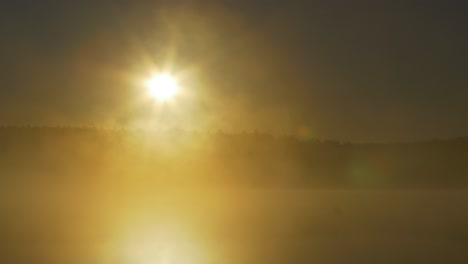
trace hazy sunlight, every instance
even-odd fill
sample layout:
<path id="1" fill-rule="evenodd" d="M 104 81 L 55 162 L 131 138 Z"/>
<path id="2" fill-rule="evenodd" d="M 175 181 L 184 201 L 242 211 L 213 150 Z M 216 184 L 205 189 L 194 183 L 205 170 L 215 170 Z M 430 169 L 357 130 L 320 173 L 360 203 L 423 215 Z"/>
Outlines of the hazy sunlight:
<path id="1" fill-rule="evenodd" d="M 149 90 L 150 95 L 158 101 L 163 102 L 170 100 L 176 95 L 179 89 L 177 81 L 174 77 L 169 74 L 165 73 L 160 73 L 162 74 L 157 74 L 150 78 L 146 83 L 146 85 Z"/>
<path id="2" fill-rule="evenodd" d="M 140 226 L 135 230 L 126 236 L 123 251 L 124 255 L 124 261 L 134 264 L 199 264 L 206 261 L 201 259 L 204 254 L 201 244 L 202 242 L 189 235 L 186 230 L 173 229 L 170 225 L 158 225 L 154 226 Z"/>

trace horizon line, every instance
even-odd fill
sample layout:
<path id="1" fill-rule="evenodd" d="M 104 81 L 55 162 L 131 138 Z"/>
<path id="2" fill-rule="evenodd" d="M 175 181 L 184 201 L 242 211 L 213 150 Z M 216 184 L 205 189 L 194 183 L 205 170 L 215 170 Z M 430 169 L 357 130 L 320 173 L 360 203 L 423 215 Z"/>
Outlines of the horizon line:
<path id="1" fill-rule="evenodd" d="M 94 124 L 70 125 L 56 125 L 46 124 L 42 125 L 38 124 L 0 124 L 0 129 L 71 129 L 69 130 L 75 129 L 103 131 L 113 131 L 117 132 L 124 131 L 133 132 L 138 131 L 157 132 L 180 131 L 188 133 L 222 134 L 229 135 L 248 135 L 269 136 L 276 139 L 281 138 L 292 138 L 304 142 L 332 143 L 362 145 L 378 145 L 401 144 L 423 143 L 445 141 L 468 140 L 468 136 L 438 137 L 427 138 L 411 140 L 381 141 L 377 142 L 354 141 L 337 139 L 331 139 L 315 137 L 309 137 L 305 138 L 298 135 L 285 133 L 281 134 L 277 134 L 270 132 L 257 129 L 234 131 L 226 131 L 222 129 L 216 129 L 203 131 L 180 128 L 168 128 L 164 129 L 146 128 L 142 128 L 119 126 L 98 125 Z"/>

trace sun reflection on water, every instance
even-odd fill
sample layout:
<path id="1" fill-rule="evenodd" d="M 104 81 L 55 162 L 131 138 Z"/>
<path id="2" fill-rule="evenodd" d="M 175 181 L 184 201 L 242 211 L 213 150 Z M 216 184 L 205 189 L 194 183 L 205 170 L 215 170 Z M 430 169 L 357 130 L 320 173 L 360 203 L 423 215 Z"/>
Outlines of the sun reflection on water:
<path id="1" fill-rule="evenodd" d="M 207 263 L 207 251 L 205 242 L 190 229 L 177 222 L 173 221 L 161 222 L 163 221 L 152 221 L 149 223 L 136 223 L 128 228 L 124 233 L 119 240 L 117 249 L 120 262 L 131 264 L 203 264 Z"/>

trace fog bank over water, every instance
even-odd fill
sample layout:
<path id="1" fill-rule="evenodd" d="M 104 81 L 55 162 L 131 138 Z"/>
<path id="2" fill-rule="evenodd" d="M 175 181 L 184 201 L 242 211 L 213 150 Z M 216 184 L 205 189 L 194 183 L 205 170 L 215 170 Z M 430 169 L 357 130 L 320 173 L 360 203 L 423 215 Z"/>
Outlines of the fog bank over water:
<path id="1" fill-rule="evenodd" d="M 468 140 L 464 138 L 403 143 L 381 144 L 356 144 L 334 141 L 326 141 L 290 136 L 275 136 L 258 132 L 231 134 L 221 132 L 209 133 L 199 133 L 174 130 L 167 132 L 147 130 L 107 130 L 91 128 L 0 128 L 0 180 L 5 186 L 9 184 L 50 185 L 84 185 L 95 188 L 117 188 L 129 186 L 136 188 L 159 189 L 180 187 L 263 188 L 305 188 L 326 189 L 330 188 L 411 189 L 464 189 L 468 187 L 468 164 L 466 160 L 468 153 Z"/>
<path id="2" fill-rule="evenodd" d="M 341 263 L 349 261 L 359 263 L 463 263 L 468 257 L 468 217 L 467 162 L 468 145 L 466 139 L 390 144 L 356 144 L 253 133 L 229 134 L 220 132 L 209 134 L 174 131 L 168 134 L 151 131 L 106 130 L 87 128 L 1 128 L 0 137 L 0 261 L 6 263 L 164 263 L 172 264 L 239 263 Z"/>

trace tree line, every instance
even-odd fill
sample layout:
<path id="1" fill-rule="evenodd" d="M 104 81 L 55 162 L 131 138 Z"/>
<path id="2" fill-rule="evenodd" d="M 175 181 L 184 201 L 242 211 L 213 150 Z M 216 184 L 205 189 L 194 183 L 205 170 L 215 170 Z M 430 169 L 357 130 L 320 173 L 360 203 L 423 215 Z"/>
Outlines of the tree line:
<path id="1" fill-rule="evenodd" d="M 7 182 L 75 183 L 84 184 L 138 182 L 156 188 L 167 185 L 184 186 L 208 186 L 282 188 L 468 188 L 468 138 L 459 138 L 388 144 L 356 144 L 348 142 L 317 140 L 303 140 L 290 136 L 275 136 L 260 132 L 238 133 L 227 133 L 221 132 L 205 133 L 189 132 L 181 130 L 161 131 L 114 129 L 102 129 L 91 127 L 4 127 L 0 129 L 0 181 Z"/>

